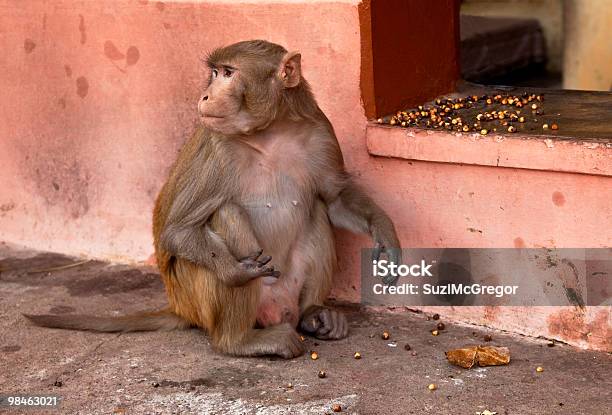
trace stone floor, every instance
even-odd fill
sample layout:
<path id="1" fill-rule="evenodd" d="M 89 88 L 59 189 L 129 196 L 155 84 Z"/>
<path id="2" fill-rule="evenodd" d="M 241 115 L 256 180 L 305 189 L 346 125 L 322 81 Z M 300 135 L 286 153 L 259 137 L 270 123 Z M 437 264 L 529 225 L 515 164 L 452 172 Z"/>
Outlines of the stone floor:
<path id="1" fill-rule="evenodd" d="M 583 351 L 561 344 L 549 348 L 546 340 L 537 340 L 475 327 L 456 325 L 441 317 L 447 328 L 434 338 L 429 331 L 438 323 L 424 315 L 408 311 L 377 313 L 346 307 L 351 326 L 350 336 L 342 341 L 328 342 L 306 338 L 307 349 L 318 351 L 319 360 L 311 360 L 309 354 L 287 361 L 274 358 L 232 358 L 213 353 L 205 334 L 198 330 L 123 334 L 101 334 L 38 328 L 28 324 L 20 313 L 85 313 L 112 315 L 163 307 L 165 301 L 163 287 L 155 270 L 92 261 L 68 268 L 51 270 L 79 260 L 55 254 L 17 251 L 0 244 L 0 394 L 57 394 L 63 399 L 60 410 L 47 413 L 88 414 L 329 414 L 333 404 L 341 405 L 342 413 L 367 414 L 473 414 L 487 410 L 499 414 L 609 414 L 612 407 L 612 355 L 604 353 Z M 446 360 L 444 350 L 483 342 L 486 334 L 494 338 L 489 344 L 508 346 L 513 358 L 508 366 L 466 369 L 452 366 Z M 14 414 L 20 412 L 0 406 L 0 413 Z M 383 340 L 380 335 L 384 329 L 392 333 L 389 340 Z M 319 370 L 325 370 L 328 376 L 321 380 L 317 375 Z M 46 412 L 40 409 L 23 411 L 30 414 Z M 432 382 L 439 387 L 434 392 L 427 389 Z M 352 356 L 357 350 L 363 355 L 359 361 Z M 545 369 L 536 374 L 537 365 Z M 408 342 L 412 350 L 404 350 Z"/>

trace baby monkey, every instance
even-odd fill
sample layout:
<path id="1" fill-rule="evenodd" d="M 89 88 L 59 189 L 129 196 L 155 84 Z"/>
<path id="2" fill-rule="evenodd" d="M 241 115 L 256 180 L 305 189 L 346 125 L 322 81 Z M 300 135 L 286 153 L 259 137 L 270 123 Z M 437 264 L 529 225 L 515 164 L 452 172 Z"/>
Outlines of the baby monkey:
<path id="1" fill-rule="evenodd" d="M 211 337 L 213 346 L 221 352 L 241 356 L 274 355 L 290 358 L 303 354 L 304 349 L 296 329 L 320 339 L 340 339 L 348 336 L 348 323 L 343 313 L 323 305 L 330 291 L 336 260 L 332 225 L 373 236 L 375 260 L 384 252 L 394 263 L 400 263 L 400 245 L 392 222 L 382 209 L 353 182 L 345 169 L 342 154 L 330 122 L 318 106 L 307 82 L 302 75 L 300 54 L 266 41 L 255 40 L 241 42 L 212 51 L 207 60 L 210 73 L 207 86 L 198 104 L 202 125 L 183 147 L 157 199 L 153 216 L 154 240 L 157 260 L 167 291 L 169 306 L 165 311 L 115 318 L 83 316 L 28 316 L 35 324 L 52 327 L 104 331 L 126 331 L 172 329 L 196 326 L 205 329 Z"/>

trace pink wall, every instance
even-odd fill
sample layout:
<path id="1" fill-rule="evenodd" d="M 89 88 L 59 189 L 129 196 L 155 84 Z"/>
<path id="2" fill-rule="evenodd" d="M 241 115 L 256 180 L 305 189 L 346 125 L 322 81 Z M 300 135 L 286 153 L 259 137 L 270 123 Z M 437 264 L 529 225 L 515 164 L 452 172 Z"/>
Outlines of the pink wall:
<path id="1" fill-rule="evenodd" d="M 69 0 L 16 2 L 0 0 L 0 48 L 4 55 L 0 63 L 0 113 L 3 117 L 0 127 L 0 239 L 35 248 L 123 261 L 146 261 L 153 252 L 150 225 L 152 204 L 176 153 L 196 122 L 195 104 L 204 78 L 200 58 L 214 46 L 251 38 L 264 38 L 302 51 L 305 76 L 310 81 L 322 107 L 334 125 L 349 168 L 396 221 L 404 247 L 507 247 L 517 246 L 595 247 L 612 246 L 609 177 L 417 161 L 369 156 L 366 145 L 366 121 L 360 99 L 360 40 L 357 2 L 345 1 L 305 5 L 293 0 L 268 5 L 228 1 L 163 3 L 134 0 L 99 2 Z M 610 326 L 610 307 L 600 310 L 529 310 L 529 319 L 525 319 L 526 310 L 448 309 L 440 313 L 458 320 L 479 323 L 530 334 L 553 336 L 583 347 L 605 348 Z M 356 301 L 359 297 L 359 249 L 370 245 L 369 239 L 339 231 L 340 270 L 334 292 L 337 298 Z"/>
<path id="2" fill-rule="evenodd" d="M 49 2 L 38 0 L 17 3 L 3 0 L 0 4 L 2 10 L 0 44 L 4 57 L 0 62 L 1 113 L 4 121 L 0 124 L 0 159 L 4 168 L 0 183 L 0 237 L 37 248 L 118 259 L 146 259 L 152 253 L 150 223 L 152 204 L 177 151 L 196 123 L 196 101 L 200 94 L 204 75 L 201 59 L 210 48 L 244 39 L 265 38 L 302 51 L 305 75 L 314 86 L 321 105 L 337 128 L 349 161 L 356 155 L 365 158 L 364 138 L 365 119 L 359 101 L 359 56 L 358 14 L 355 6 L 346 1 L 313 5 L 287 3 L 281 6 L 246 4 L 225 4 L 232 2 L 167 3 L 132 0 L 97 2 L 68 0 Z"/>

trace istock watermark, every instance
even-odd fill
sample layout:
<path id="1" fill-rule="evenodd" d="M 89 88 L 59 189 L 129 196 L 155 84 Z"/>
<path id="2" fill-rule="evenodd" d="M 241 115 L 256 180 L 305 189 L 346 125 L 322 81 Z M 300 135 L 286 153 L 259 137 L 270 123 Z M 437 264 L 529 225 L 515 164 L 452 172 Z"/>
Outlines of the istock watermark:
<path id="1" fill-rule="evenodd" d="M 373 274 L 376 276 L 385 277 L 389 275 L 396 277 L 401 276 L 432 276 L 430 269 L 434 264 L 428 264 L 423 260 L 418 264 L 409 265 L 403 264 L 397 264 L 384 260 L 373 260 Z"/>
<path id="2" fill-rule="evenodd" d="M 516 295 L 518 290 L 519 286 L 515 285 L 509 286 L 499 285 L 491 286 L 476 284 L 467 285 L 461 284 L 434 285 L 430 284 L 424 284 L 420 285 L 414 284 L 386 285 L 382 283 L 378 283 L 373 286 L 373 294 L 404 295 L 419 295 L 421 292 L 425 295 L 440 295 L 444 296 L 451 295 L 491 295 L 500 298 L 506 295 Z"/>
<path id="3" fill-rule="evenodd" d="M 444 248 L 440 249 L 404 249 L 402 253 L 403 263 L 397 264 L 383 258 L 373 260 L 371 250 L 362 250 L 362 302 L 371 305 L 403 305 L 408 306 L 449 305 L 542 306 L 564 306 L 611 305 L 612 271 L 612 249 L 603 248 L 587 249 L 475 249 Z M 387 284 L 392 279 L 395 283 Z"/>

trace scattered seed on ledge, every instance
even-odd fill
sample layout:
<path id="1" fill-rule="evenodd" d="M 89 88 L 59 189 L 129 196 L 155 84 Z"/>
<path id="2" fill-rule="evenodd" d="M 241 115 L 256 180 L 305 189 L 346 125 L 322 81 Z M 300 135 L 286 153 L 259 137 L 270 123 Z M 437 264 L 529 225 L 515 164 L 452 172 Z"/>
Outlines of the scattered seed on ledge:
<path id="1" fill-rule="evenodd" d="M 357 359 L 361 359 L 361 355 L 360 352 L 355 352 L 354 354 L 354 358 Z"/>
<path id="2" fill-rule="evenodd" d="M 437 329 L 440 330 L 445 330 L 445 324 L 441 322 L 437 324 Z"/>
<path id="3" fill-rule="evenodd" d="M 547 123 L 544 123 L 542 126 L 543 129 L 546 130 L 550 127 L 549 126 Z"/>
<path id="4" fill-rule="evenodd" d="M 554 123 L 551 125 L 551 129 L 554 130 L 558 130 L 559 127 L 558 126 L 556 123 Z"/>
<path id="5" fill-rule="evenodd" d="M 321 378 L 326 378 L 326 372 L 324 370 L 320 370 L 318 373 L 318 377 Z"/>
<path id="6" fill-rule="evenodd" d="M 432 330 L 431 333 L 433 336 L 438 336 L 439 332 L 438 330 Z"/>
<path id="7" fill-rule="evenodd" d="M 502 126 L 504 132 L 512 133 L 518 131 L 517 127 L 511 123 L 515 121 L 525 123 L 537 122 L 535 117 L 544 113 L 542 105 L 543 99 L 541 95 L 530 94 L 526 92 L 519 95 L 503 93 L 498 93 L 493 96 L 484 95 L 480 96 L 472 95 L 455 98 L 437 98 L 429 104 L 421 105 L 413 109 L 396 111 L 394 115 L 376 119 L 375 122 L 406 128 L 411 127 L 462 132 L 467 133 L 471 131 L 480 132 L 483 136 L 496 131 Z M 520 108 L 525 105 L 532 107 L 532 114 L 530 118 L 520 116 Z M 473 112 L 466 113 L 463 108 L 474 108 Z M 485 126 L 481 125 L 480 121 L 491 123 Z M 487 105 L 493 105 L 492 109 Z"/>
<path id="8" fill-rule="evenodd" d="M 388 331 L 384 331 L 381 335 L 382 339 L 387 340 L 390 338 L 390 333 Z"/>
<path id="9" fill-rule="evenodd" d="M 540 366 L 539 365 L 536 369 L 536 372 L 539 373 L 543 372 L 544 370 L 544 368 Z"/>
<path id="10" fill-rule="evenodd" d="M 433 391 L 437 389 L 437 386 L 436 385 L 432 383 L 433 384 L 429 384 L 428 386 L 428 389 L 431 391 Z"/>
<path id="11" fill-rule="evenodd" d="M 335 412 L 341 412 L 342 410 L 342 408 L 340 404 L 336 404 L 332 405 L 332 411 Z"/>
<path id="12" fill-rule="evenodd" d="M 411 350 L 411 346 L 407 343 L 404 345 L 404 349 L 407 351 L 410 351 Z"/>
<path id="13" fill-rule="evenodd" d="M 312 360 L 317 360 L 319 358 L 318 353 L 313 351 L 310 356 Z"/>
<path id="14" fill-rule="evenodd" d="M 440 319 L 440 315 L 436 313 L 437 314 L 435 314 L 432 316 L 433 320 L 438 320 Z"/>

